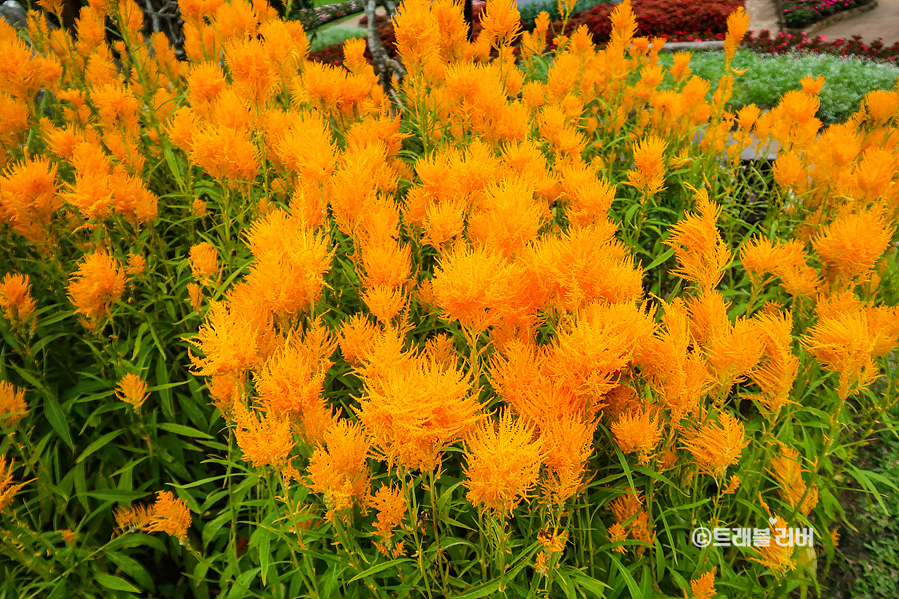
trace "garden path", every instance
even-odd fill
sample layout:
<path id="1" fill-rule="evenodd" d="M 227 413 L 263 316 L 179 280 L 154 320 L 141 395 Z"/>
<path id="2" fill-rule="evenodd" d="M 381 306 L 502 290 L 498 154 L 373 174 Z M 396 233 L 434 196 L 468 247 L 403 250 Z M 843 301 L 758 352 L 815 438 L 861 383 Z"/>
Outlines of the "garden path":
<path id="1" fill-rule="evenodd" d="M 879 38 L 883 38 L 884 43 L 888 46 L 899 40 L 899 0 L 878 0 L 878 6 L 873 10 L 853 18 L 835 24 L 817 33 L 824 36 L 831 41 L 841 38 L 849 39 L 854 35 L 861 35 L 865 43 L 869 44 Z"/>

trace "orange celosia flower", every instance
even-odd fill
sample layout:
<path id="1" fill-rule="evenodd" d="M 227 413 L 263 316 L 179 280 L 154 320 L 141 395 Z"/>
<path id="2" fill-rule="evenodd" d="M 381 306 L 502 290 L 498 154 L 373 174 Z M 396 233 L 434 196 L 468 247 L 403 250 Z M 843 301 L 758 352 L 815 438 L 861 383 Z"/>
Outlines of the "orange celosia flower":
<path id="1" fill-rule="evenodd" d="M 684 303 L 678 299 L 666 306 L 662 321 L 663 327 L 655 336 L 645 341 L 639 349 L 636 361 L 649 380 L 654 390 L 660 393 L 670 413 L 672 422 L 678 425 L 685 416 L 695 415 L 702 398 L 712 385 L 712 378 L 708 370 L 708 365 L 701 352 L 693 350 L 695 341 L 690 329 L 691 324 Z"/>
<path id="2" fill-rule="evenodd" d="M 601 224 L 570 229 L 560 237 L 548 235 L 540 238 L 526 249 L 523 259 L 538 282 L 535 302 L 551 301 L 560 309 L 572 312 L 594 301 L 599 300 L 615 304 L 636 301 L 643 295 L 642 270 L 634 264 L 633 258 L 624 244 L 614 238 L 615 226 L 607 221 Z"/>
<path id="3" fill-rule="evenodd" d="M 759 286 L 762 282 L 760 275 L 764 273 L 770 273 L 780 278 L 786 291 L 795 297 L 806 297 L 815 293 L 819 284 L 819 278 L 817 272 L 807 264 L 807 254 L 803 243 L 793 238 L 786 243 L 776 242 L 764 237 L 755 237 L 744 245 L 740 256 L 742 264 L 754 285 Z"/>
<path id="4" fill-rule="evenodd" d="M 116 393 L 116 397 L 122 401 L 131 405 L 138 413 L 148 397 L 147 388 L 147 383 L 137 375 L 129 373 L 124 376 L 118 383 Z"/>
<path id="5" fill-rule="evenodd" d="M 428 204 L 423 225 L 425 235 L 424 242 L 440 250 L 446 250 L 444 246 L 457 239 L 462 235 L 465 227 L 465 217 L 467 209 L 467 203 L 462 200 L 455 201 L 439 201 Z"/>
<path id="6" fill-rule="evenodd" d="M 520 502 L 527 499 L 532 488 L 536 485 L 541 464 L 545 454 L 542 443 L 534 438 L 534 431 L 521 419 L 515 418 L 509 410 L 505 410 L 496 421 L 489 419 L 478 426 L 466 442 L 466 480 L 462 483 L 468 490 L 468 500 L 482 509 L 490 509 L 502 518 L 509 515 Z"/>
<path id="7" fill-rule="evenodd" d="M 0 216 L 8 219 L 12 228 L 29 241 L 37 244 L 46 242 L 53 214 L 62 204 L 57 194 L 56 175 L 58 166 L 42 156 L 35 159 L 29 159 L 15 164 L 6 175 L 0 178 Z"/>
<path id="8" fill-rule="evenodd" d="M 756 397 L 772 420 L 776 418 L 782 406 L 790 401 L 789 396 L 799 368 L 799 359 L 792 352 L 792 312 L 778 313 L 763 313 L 756 317 L 758 324 L 756 330 L 761 333 L 765 346 L 762 362 L 749 373 L 749 378 L 759 386 L 761 393 Z"/>
<path id="9" fill-rule="evenodd" d="M 14 426 L 28 414 L 28 406 L 25 400 L 25 389 L 18 389 L 10 383 L 5 381 L 0 381 L 0 424 Z"/>
<path id="10" fill-rule="evenodd" d="M 189 253 L 189 260 L 192 274 L 195 280 L 201 284 L 207 286 L 214 286 L 219 278 L 218 253 L 215 247 L 207 242 L 202 242 L 191 247 Z"/>
<path id="11" fill-rule="evenodd" d="M 690 317 L 690 330 L 694 338 L 699 345 L 706 349 L 712 339 L 725 333 L 730 330 L 731 326 L 727 311 L 729 305 L 718 291 L 710 291 L 688 299 L 687 307 Z"/>
<path id="12" fill-rule="evenodd" d="M 258 149 L 247 132 L 219 125 L 206 124 L 193 133 L 189 155 L 190 162 L 201 167 L 212 177 L 231 185 L 237 182 L 253 182 L 259 170 Z"/>
<path id="13" fill-rule="evenodd" d="M 746 13 L 744 7 L 739 7 L 727 17 L 727 31 L 724 44 L 724 48 L 728 61 L 732 58 L 737 47 L 741 43 L 747 32 L 750 22 L 749 17 Z"/>
<path id="14" fill-rule="evenodd" d="M 260 308 L 282 319 L 289 318 L 311 309 L 320 296 L 324 282 L 323 276 L 330 268 L 334 253 L 330 248 L 330 237 L 307 228 L 302 220 L 292 217 L 282 210 L 274 210 L 265 217 L 255 222 L 247 235 L 247 244 L 255 258 L 245 282 L 252 291 Z"/>
<path id="15" fill-rule="evenodd" d="M 591 303 L 576 313 L 570 327 L 561 327 L 549 350 L 546 371 L 556 383 L 578 400 L 574 407 L 576 412 L 591 415 L 602 407 L 601 398 L 618 384 L 619 373 L 629 364 L 639 346 L 653 334 L 654 326 L 651 315 L 632 303 L 612 304 Z"/>
<path id="16" fill-rule="evenodd" d="M 267 54 L 264 43 L 257 39 L 234 39 L 225 47 L 225 59 L 232 76 L 234 91 L 252 106 L 261 109 L 275 92 L 279 77 Z"/>
<path id="17" fill-rule="evenodd" d="M 826 265 L 830 276 L 840 278 L 853 278 L 867 273 L 873 266 L 889 245 L 895 228 L 888 221 L 883 209 L 877 208 L 839 217 L 822 231 L 813 241 L 813 247 Z"/>
<path id="18" fill-rule="evenodd" d="M 372 350 L 378 330 L 377 326 L 367 319 L 365 315 L 358 313 L 353 315 L 341 325 L 339 345 L 344 359 L 353 366 L 360 366 L 363 360 Z"/>
<path id="19" fill-rule="evenodd" d="M 504 0 L 488 0 L 487 4 L 481 17 L 482 31 L 480 35 L 489 40 L 498 47 L 512 44 L 519 35 L 521 16 L 515 4 Z"/>
<path id="20" fill-rule="evenodd" d="M 408 469 L 430 470 L 438 466 L 441 454 L 447 446 L 464 437 L 480 417 L 480 408 L 467 375 L 460 370 L 435 362 L 428 355 L 410 356 L 396 352 L 387 341 L 380 350 L 375 350 L 366 365 L 357 371 L 365 385 L 357 414 L 374 448 L 382 458 Z"/>
<path id="21" fill-rule="evenodd" d="M 326 417 L 331 412 L 322 396 L 325 374 L 332 363 L 329 359 L 336 345 L 329 335 L 322 347 L 315 349 L 313 335 L 307 335 L 307 339 L 301 340 L 295 336 L 289 337 L 283 346 L 273 354 L 256 374 L 256 385 L 260 402 L 267 411 L 281 418 L 291 419 L 302 427 L 301 433 L 308 443 L 319 443 L 331 419 Z"/>
<path id="22" fill-rule="evenodd" d="M 473 244 L 508 258 L 520 253 L 525 246 L 536 238 L 538 232 L 550 216 L 545 204 L 534 200 L 534 186 L 522 179 L 506 180 L 490 186 L 484 191 L 484 195 L 468 219 L 468 235 Z"/>
<path id="23" fill-rule="evenodd" d="M 739 460 L 742 451 L 750 442 L 744 438 L 744 429 L 743 424 L 728 412 L 721 412 L 718 422 L 711 421 L 685 434 L 684 444 L 693 456 L 701 472 L 707 473 L 719 479 L 723 477 L 728 466 L 735 465 Z"/>
<path id="24" fill-rule="evenodd" d="M 562 504 L 580 491 L 584 480 L 586 462 L 593 450 L 593 436 L 598 423 L 596 419 L 588 420 L 579 415 L 564 412 L 561 417 L 552 419 L 541 428 L 540 437 L 546 454 L 545 463 L 548 469 L 548 475 L 543 484 L 553 503 Z"/>
<path id="25" fill-rule="evenodd" d="M 15 327 L 27 324 L 32 318 L 36 309 L 36 303 L 31 294 L 31 286 L 29 276 L 20 274 L 7 273 L 0 282 L 0 306 L 6 319 Z"/>
<path id="26" fill-rule="evenodd" d="M 769 520 L 771 533 L 771 540 L 769 545 L 757 548 L 753 548 L 752 551 L 757 556 L 749 559 L 775 572 L 782 573 L 795 569 L 796 563 L 792 558 L 794 548 L 792 544 L 787 544 L 782 541 L 779 544 L 776 539 L 779 531 L 786 531 L 788 527 L 787 523 L 779 517 L 772 516 Z M 763 505 L 766 509 L 768 505 Z"/>
<path id="27" fill-rule="evenodd" d="M 899 114 L 899 93 L 895 90 L 875 90 L 865 95 L 864 100 L 864 105 L 872 123 L 876 127 L 880 127 Z"/>
<path id="28" fill-rule="evenodd" d="M 191 108 L 201 114 L 208 116 L 212 105 L 219 95 L 227 86 L 227 82 L 220 66 L 211 62 L 203 62 L 193 66 L 187 79 L 188 96 Z"/>
<path id="29" fill-rule="evenodd" d="M 722 495 L 726 495 L 735 493 L 738 489 L 742 480 L 736 475 L 732 475 L 732 476 L 726 488 L 721 491 Z"/>
<path id="30" fill-rule="evenodd" d="M 717 594 L 714 587 L 715 575 L 715 567 L 712 570 L 704 574 L 697 579 L 692 579 L 690 583 L 693 599 L 713 599 Z M 686 588 L 684 592 L 685 599 L 687 599 Z"/>
<path id="31" fill-rule="evenodd" d="M 334 170 L 337 163 L 336 157 L 337 149 L 329 126 L 320 112 L 300 112 L 292 126 L 277 145 L 275 154 L 287 171 L 299 174 L 302 179 L 315 183 L 325 183 Z"/>
<path id="32" fill-rule="evenodd" d="M 759 325 L 753 320 L 742 318 L 736 321 L 733 326 L 728 325 L 714 334 L 709 340 L 707 348 L 707 358 L 710 372 L 719 386 L 722 394 L 726 394 L 734 383 L 738 383 L 757 366 L 765 348 L 763 337 L 758 334 Z"/>
<path id="33" fill-rule="evenodd" d="M 844 399 L 850 395 L 850 387 L 855 386 L 854 392 L 862 389 L 879 376 L 879 370 L 871 357 L 875 348 L 875 338 L 870 332 L 867 320 L 863 312 L 848 312 L 831 317 L 822 317 L 802 340 L 803 346 L 812 353 L 825 368 L 840 374 L 839 395 Z"/>
<path id="34" fill-rule="evenodd" d="M 648 513 L 643 507 L 643 498 L 641 493 L 635 491 L 631 488 L 612 502 L 610 507 L 618 527 L 615 540 L 625 540 L 629 537 L 642 543 L 636 547 L 637 554 L 641 556 L 647 545 L 654 543 L 655 533 L 650 522 Z M 626 531 L 624 535 L 619 534 L 621 530 Z"/>
<path id="35" fill-rule="evenodd" d="M 802 91 L 811 95 L 819 95 L 825 81 L 825 77 L 823 75 L 816 77 L 809 75 L 799 80 L 802 87 Z"/>
<path id="36" fill-rule="evenodd" d="M 869 329 L 873 332 L 874 340 L 874 348 L 872 352 L 872 357 L 881 357 L 889 353 L 899 345 L 899 307 L 875 306 L 867 306 L 866 313 Z"/>
<path id="37" fill-rule="evenodd" d="M 653 410 L 645 407 L 641 410 L 633 410 L 623 415 L 612 425 L 611 429 L 616 441 L 621 449 L 625 453 L 637 452 L 640 463 L 647 464 L 661 438 L 662 428 L 657 414 L 653 414 Z"/>
<path id="38" fill-rule="evenodd" d="M 722 208 L 709 200 L 707 190 L 702 190 L 698 195 L 697 207 L 699 214 L 691 214 L 676 224 L 665 244 L 675 249 L 675 255 L 678 261 L 678 269 L 672 273 L 698 284 L 701 290 L 710 291 L 716 287 L 723 277 L 724 271 L 730 263 L 731 253 L 721 238 L 716 227 L 716 223 Z"/>
<path id="39" fill-rule="evenodd" d="M 126 267 L 125 268 L 126 274 L 131 277 L 138 277 L 142 275 L 146 268 L 146 260 L 142 255 L 136 254 L 129 254 Z"/>
<path id="40" fill-rule="evenodd" d="M 362 428 L 358 423 L 352 423 L 346 419 L 342 419 L 324 433 L 324 444 L 315 450 L 309 463 L 310 488 L 315 492 L 324 494 L 325 505 L 329 510 L 328 516 L 330 520 L 337 513 L 344 513 L 356 502 L 363 502 L 368 494 L 370 473 L 367 461 L 369 446 Z"/>
<path id="41" fill-rule="evenodd" d="M 200 310 L 203 304 L 204 296 L 202 289 L 197 283 L 192 282 L 187 284 L 188 295 L 192 310 L 196 312 Z"/>
<path id="42" fill-rule="evenodd" d="M 436 269 L 432 283 L 436 300 L 448 320 L 458 320 L 462 326 L 474 332 L 480 332 L 495 324 L 512 306 L 515 282 L 522 277 L 521 267 L 511 263 L 500 254 L 486 249 L 468 247 L 463 245 L 444 257 Z"/>
<path id="43" fill-rule="evenodd" d="M 772 472 L 781 488 L 780 493 L 783 500 L 793 508 L 798 508 L 801 513 L 807 516 L 817 503 L 818 499 L 818 490 L 816 485 L 808 487 L 802 477 L 803 470 L 800 461 L 799 451 L 781 444 L 781 455 L 773 457 L 771 463 Z"/>
<path id="44" fill-rule="evenodd" d="M 136 505 L 125 508 L 120 507 L 115 510 L 114 515 L 118 529 L 123 532 L 129 532 L 137 530 L 143 530 L 147 525 L 152 513 L 152 508 L 147 506 Z"/>
<path id="45" fill-rule="evenodd" d="M 121 84 L 115 83 L 102 85 L 91 90 L 90 98 L 96 107 L 100 126 L 108 130 L 114 130 L 119 129 L 131 135 L 139 135 L 140 127 L 138 112 L 141 104 L 137 97 Z"/>
<path id="46" fill-rule="evenodd" d="M 155 502 L 150 508 L 146 526 L 148 532 L 164 532 L 176 537 L 183 543 L 187 538 L 187 532 L 191 524 L 191 516 L 190 511 L 185 501 L 179 498 L 175 498 L 171 492 L 165 491 L 159 491 Z"/>
<path id="47" fill-rule="evenodd" d="M 653 195 L 664 189 L 665 172 L 664 154 L 668 143 L 659 137 L 651 136 L 645 139 L 634 148 L 634 161 L 636 168 L 628 171 L 628 181 L 646 197 Z"/>
<path id="48" fill-rule="evenodd" d="M 375 542 L 375 546 L 383 555 L 397 557 L 399 553 L 390 550 L 393 545 L 391 539 L 394 529 L 401 525 L 407 513 L 407 504 L 406 499 L 401 488 L 383 485 L 371 499 L 371 505 L 377 510 L 377 519 L 375 523 L 375 529 L 382 542 Z"/>
<path id="49" fill-rule="evenodd" d="M 0 458 L 0 512 L 4 511 L 11 503 L 16 494 L 26 483 L 16 485 L 12 484 L 13 479 L 12 474 L 14 462 L 11 462 L 8 467 L 5 458 Z"/>
<path id="50" fill-rule="evenodd" d="M 100 319 L 109 313 L 111 305 L 120 299 L 124 292 L 125 284 L 125 275 L 118 261 L 102 250 L 87 255 L 76 272 L 71 277 L 67 288 L 70 300 L 76 306 L 76 313 L 84 316 L 83 324 L 90 330 L 95 331 L 99 329 Z"/>
<path id="51" fill-rule="evenodd" d="M 236 439 L 245 459 L 253 463 L 256 467 L 271 466 L 278 468 L 284 467 L 288 462 L 290 453 L 295 444 L 289 421 L 280 418 L 271 412 L 263 414 L 261 420 L 257 416 L 255 410 L 250 410 L 240 402 L 236 402 L 233 406 L 233 413 L 236 426 L 235 431 Z"/>

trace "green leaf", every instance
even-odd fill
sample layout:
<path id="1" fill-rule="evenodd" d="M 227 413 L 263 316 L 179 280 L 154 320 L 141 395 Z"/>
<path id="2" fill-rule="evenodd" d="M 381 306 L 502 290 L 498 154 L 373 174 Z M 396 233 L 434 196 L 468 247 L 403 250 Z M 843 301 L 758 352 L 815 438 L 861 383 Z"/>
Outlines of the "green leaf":
<path id="1" fill-rule="evenodd" d="M 75 463 L 80 463 L 88 457 L 109 443 L 125 431 L 121 430 L 115 430 L 117 431 L 112 431 L 104 435 L 90 444 L 77 459 Z"/>
<path id="2" fill-rule="evenodd" d="M 201 438 L 204 439 L 213 439 L 213 437 L 194 428 L 183 425 L 172 423 L 158 423 L 156 428 L 182 436 Z"/>
<path id="3" fill-rule="evenodd" d="M 614 563 L 624 579 L 627 586 L 630 592 L 632 599 L 643 599 L 644 595 L 631 573 L 621 562 L 618 557 L 611 553 L 606 554 Z"/>
<path id="4" fill-rule="evenodd" d="M 500 583 L 499 579 L 479 585 L 464 593 L 455 596 L 454 599 L 476 599 L 490 595 L 498 591 Z"/>
<path id="5" fill-rule="evenodd" d="M 659 256 L 645 268 L 646 271 L 650 270 L 658 266 L 666 261 L 674 254 L 675 250 L 674 248 L 671 248 Z"/>
<path id="6" fill-rule="evenodd" d="M 85 496 L 105 501 L 112 501 L 125 503 L 129 503 L 146 496 L 148 492 L 119 490 L 109 489 L 111 490 L 99 491 L 89 491 L 84 493 Z"/>
<path id="7" fill-rule="evenodd" d="M 140 589 L 123 579 L 105 574 L 97 572 L 95 576 L 96 581 L 105 587 L 114 590 L 137 593 L 141 593 Z"/>
<path id="8" fill-rule="evenodd" d="M 606 589 L 610 588 L 608 585 L 589 576 L 584 573 L 569 566 L 561 566 L 559 569 L 560 572 L 564 571 L 572 580 L 576 584 L 586 590 L 594 594 L 598 599 L 604 596 Z"/>
<path id="9" fill-rule="evenodd" d="M 348 581 L 349 584 L 357 580 L 371 576 L 375 574 L 391 568 L 402 563 L 411 562 L 414 560 L 407 558 L 401 558 L 378 564 L 360 573 Z"/>
<path id="10" fill-rule="evenodd" d="M 116 551 L 106 551 L 105 555 L 123 571 L 137 582 L 145 589 L 155 593 L 155 587 L 153 580 L 144 567 L 135 560 Z"/>
<path id="11" fill-rule="evenodd" d="M 51 425 L 60 437 L 73 452 L 74 450 L 74 445 L 65 414 L 57 400 L 51 394 L 47 393 L 44 397 L 44 413 Z"/>

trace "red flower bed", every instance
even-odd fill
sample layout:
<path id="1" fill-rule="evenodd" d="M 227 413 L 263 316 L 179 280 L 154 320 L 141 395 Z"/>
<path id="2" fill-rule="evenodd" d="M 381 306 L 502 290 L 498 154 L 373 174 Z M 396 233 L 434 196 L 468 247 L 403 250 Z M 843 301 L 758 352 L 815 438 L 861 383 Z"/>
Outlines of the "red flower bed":
<path id="1" fill-rule="evenodd" d="M 726 23 L 728 15 L 744 4 L 744 0 L 725 0 L 718 2 L 710 2 L 706 0 L 632 0 L 632 6 L 637 22 L 639 36 L 675 37 L 683 41 L 689 39 L 715 39 L 726 32 Z M 611 31 L 609 16 L 617 4 L 600 4 L 571 18 L 565 30 L 565 35 L 571 35 L 581 24 L 586 25 L 592 34 L 595 42 L 601 44 L 608 41 Z M 554 23 L 555 31 L 561 30 L 561 22 Z"/>
<path id="2" fill-rule="evenodd" d="M 767 30 L 763 30 L 758 33 L 750 32 L 744 41 L 744 47 L 759 53 L 778 54 L 784 54 L 793 51 L 800 51 L 822 53 L 844 56 L 857 56 L 868 59 L 896 63 L 899 58 L 899 41 L 887 47 L 881 38 L 867 44 L 863 42 L 862 36 L 858 35 L 848 39 L 840 38 L 829 42 L 825 36 L 819 35 L 813 38 L 808 38 L 805 33 L 794 35 L 779 32 L 773 35 Z"/>

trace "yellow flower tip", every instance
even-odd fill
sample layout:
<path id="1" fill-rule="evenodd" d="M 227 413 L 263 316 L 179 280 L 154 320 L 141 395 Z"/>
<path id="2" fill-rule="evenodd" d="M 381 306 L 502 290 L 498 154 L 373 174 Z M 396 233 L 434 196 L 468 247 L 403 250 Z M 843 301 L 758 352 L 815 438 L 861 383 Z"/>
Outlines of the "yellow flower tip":
<path id="1" fill-rule="evenodd" d="M 131 405 L 135 411 L 139 411 L 148 397 L 147 388 L 147 383 L 137 375 L 129 373 L 124 376 L 119 382 L 116 389 L 116 397 L 122 401 Z"/>
<path id="2" fill-rule="evenodd" d="M 142 275 L 146 268 L 146 260 L 142 255 L 134 254 L 129 254 L 125 271 L 127 275 L 134 278 Z"/>
<path id="3" fill-rule="evenodd" d="M 25 400 L 25 390 L 17 388 L 9 382 L 4 381 L 0 381 L 0 424 L 5 424 L 10 426 L 14 426 L 28 414 L 28 406 Z"/>
<path id="4" fill-rule="evenodd" d="M 190 511 L 185 501 L 179 498 L 175 498 L 171 492 L 165 491 L 159 491 L 155 502 L 151 507 L 146 523 L 147 532 L 164 532 L 176 537 L 183 543 L 187 538 L 187 532 L 191 524 L 191 516 Z"/>
<path id="5" fill-rule="evenodd" d="M 544 458 L 544 449 L 540 440 L 534 440 L 534 431 L 523 419 L 514 417 L 507 408 L 496 421 L 491 419 L 481 423 L 466 441 L 466 479 L 463 483 L 468 490 L 468 500 L 482 509 L 490 510 L 501 517 L 509 516 L 513 510 L 522 500 L 526 500 L 537 482 L 541 464 Z"/>
<path id="6" fill-rule="evenodd" d="M 364 505 L 369 493 L 370 481 L 370 473 L 367 459 L 370 446 L 361 425 L 342 418 L 325 432 L 322 445 L 316 448 L 310 460 L 309 468 L 310 488 L 315 492 L 323 494 L 325 505 L 328 509 L 330 518 L 338 515 L 342 518 L 348 518 L 348 510 L 356 503 Z M 386 503 L 393 502 L 390 509 L 397 510 L 395 498 L 388 498 L 382 495 L 382 507 L 387 507 Z M 384 525 L 392 522 L 386 522 L 389 515 L 385 514 Z M 396 514 L 392 511 L 389 517 L 393 518 Z"/>
<path id="7" fill-rule="evenodd" d="M 4 511 L 12 502 L 18 491 L 27 483 L 13 484 L 12 474 L 13 470 L 14 462 L 11 462 L 8 466 L 5 457 L 0 459 L 0 512 Z"/>
<path id="8" fill-rule="evenodd" d="M 728 412 L 721 412 L 718 422 L 711 421 L 700 427 L 685 433 L 683 443 L 686 448 L 692 455 L 700 471 L 721 479 L 724 475 L 727 467 L 737 464 L 743 449 L 749 444 L 749 440 L 745 439 L 743 424 Z"/>
<path id="9" fill-rule="evenodd" d="M 732 57 L 737 46 L 741 43 L 747 32 L 750 24 L 749 16 L 745 11 L 744 7 L 739 7 L 727 17 L 727 31 L 725 39 L 725 51 L 728 57 Z"/>
<path id="10" fill-rule="evenodd" d="M 636 168 L 628 171 L 628 181 L 646 196 L 651 196 L 664 189 L 665 173 L 664 153 L 667 148 L 667 142 L 659 137 L 650 136 L 640 142 L 634 149 L 634 161 Z"/>
<path id="11" fill-rule="evenodd" d="M 693 599 L 713 599 L 716 595 L 716 591 L 714 587 L 715 575 L 715 567 L 712 570 L 704 574 L 697 579 L 692 579 L 690 583 Z"/>
<path id="12" fill-rule="evenodd" d="M 14 273 L 7 273 L 0 282 L 0 306 L 6 319 L 14 326 L 22 326 L 30 321 L 36 309 L 36 303 L 32 296 L 30 278 L 26 275 Z"/>
<path id="13" fill-rule="evenodd" d="M 645 407 L 641 410 L 632 410 L 620 417 L 612 426 L 612 432 L 617 443 L 624 453 L 636 452 L 641 464 L 647 464 L 652 456 L 656 447 L 661 439 L 662 429 L 658 416 L 653 414 L 651 410 Z"/>
<path id="14" fill-rule="evenodd" d="M 109 314 L 112 304 L 119 300 L 125 291 L 125 274 L 118 261 L 103 250 L 86 255 L 84 260 L 70 279 L 68 287 L 69 297 L 76 308 L 76 313 L 85 316 L 84 324 L 91 330 L 97 331 L 102 317 Z"/>
<path id="15" fill-rule="evenodd" d="M 278 417 L 271 412 L 266 412 L 259 418 L 256 410 L 245 407 L 242 402 L 238 401 L 232 406 L 234 419 L 236 424 L 235 433 L 238 445 L 243 453 L 244 459 L 253 463 L 255 467 L 272 466 L 278 468 L 285 466 L 289 459 L 289 455 L 295 444 L 290 421 Z"/>
<path id="16" fill-rule="evenodd" d="M 741 480 L 736 474 L 732 476 L 727 487 L 721 492 L 724 495 L 734 494 L 739 488 Z"/>
<path id="17" fill-rule="evenodd" d="M 820 93 L 826 78 L 823 75 L 816 77 L 809 75 L 799 80 L 802 87 L 802 91 L 810 95 L 818 96 Z"/>
<path id="18" fill-rule="evenodd" d="M 191 247 L 189 253 L 189 262 L 194 279 L 201 284 L 207 286 L 213 286 L 218 278 L 219 269 L 218 262 L 218 253 L 215 247 L 207 242 L 202 242 Z"/>

